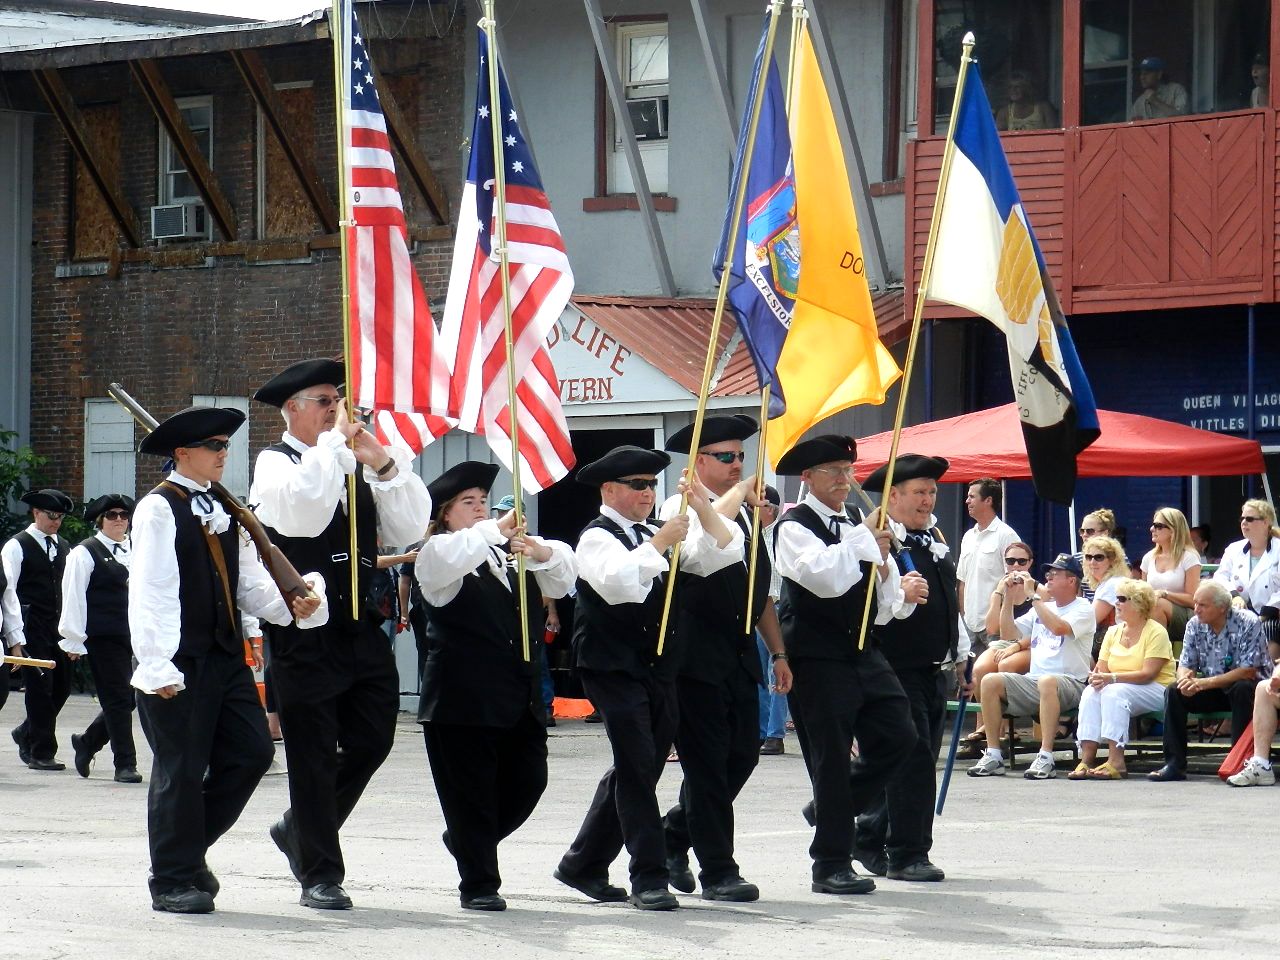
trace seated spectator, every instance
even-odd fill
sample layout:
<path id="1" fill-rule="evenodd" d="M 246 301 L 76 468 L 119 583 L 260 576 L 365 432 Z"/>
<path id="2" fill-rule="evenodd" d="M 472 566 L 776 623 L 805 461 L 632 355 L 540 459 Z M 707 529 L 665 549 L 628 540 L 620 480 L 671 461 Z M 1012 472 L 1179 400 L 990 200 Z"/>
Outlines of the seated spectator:
<path id="1" fill-rule="evenodd" d="M 1187 714 L 1231 710 L 1233 741 L 1242 734 L 1252 716 L 1256 682 L 1271 675 L 1272 668 L 1258 617 L 1249 611 L 1233 608 L 1229 592 L 1219 583 L 1207 580 L 1194 593 L 1194 616 L 1188 621 L 1175 683 L 1167 687 L 1164 708 L 1164 766 L 1148 775 L 1150 780 L 1161 782 L 1186 779 Z"/>
<path id="2" fill-rule="evenodd" d="M 998 129 L 1012 131 L 1050 129 L 1059 127 L 1057 111 L 1048 101 L 1039 97 L 1029 74 L 1020 70 L 1010 72 L 1007 88 L 1008 104 L 997 111 L 996 122 Z"/>
<path id="3" fill-rule="evenodd" d="M 1188 97 L 1186 89 L 1180 84 L 1166 79 L 1166 63 L 1161 57 L 1151 56 L 1143 59 L 1138 66 L 1138 78 L 1141 91 L 1130 109 L 1130 120 L 1138 120 L 1164 118 L 1186 114 L 1188 110 Z"/>
<path id="4" fill-rule="evenodd" d="M 1057 776 L 1052 751 L 1061 711 L 1072 709 L 1078 704 L 1089 670 L 1089 655 L 1095 624 L 1091 603 L 1078 595 L 1083 573 L 1078 562 L 1069 554 L 1060 554 L 1046 569 L 1046 584 L 1031 597 L 1032 610 L 1015 620 L 1012 608 L 1025 599 L 1034 581 L 1026 573 L 1004 590 L 1000 626 L 1001 639 L 1017 640 L 1022 649 L 1032 652 L 1028 675 L 995 672 L 984 676 L 981 693 L 982 715 L 988 744 L 983 756 L 968 772 L 970 776 L 981 777 L 1006 774 L 1006 766 L 997 740 L 1002 713 L 1017 717 L 1039 716 L 1042 739 L 1040 752 L 1024 775 L 1025 779 L 1046 779 Z"/>
<path id="5" fill-rule="evenodd" d="M 1143 556 L 1141 563 L 1142 577 L 1156 591 L 1157 605 L 1152 617 L 1167 628 L 1171 642 L 1176 644 L 1182 640 L 1187 621 L 1191 613 L 1192 597 L 1201 579 L 1201 565 L 1198 554 L 1191 546 L 1187 522 L 1181 511 L 1170 507 L 1157 509 L 1150 527 L 1153 549 Z"/>
<path id="6" fill-rule="evenodd" d="M 1211 543 L 1212 537 L 1211 526 L 1207 524 L 1199 524 L 1189 528 L 1190 541 L 1192 546 L 1200 556 L 1202 564 L 1218 563 L 1219 558 L 1211 552 L 1212 548 Z"/>
<path id="7" fill-rule="evenodd" d="M 1276 733 L 1278 713 L 1280 709 L 1280 664 L 1276 664 L 1270 678 L 1259 682 L 1255 688 L 1253 724 L 1254 754 L 1241 770 L 1227 779 L 1228 784 L 1238 787 L 1260 785 L 1271 785 L 1275 783 L 1275 775 L 1270 759 L 1271 742 Z"/>
<path id="8" fill-rule="evenodd" d="M 1082 554 L 1086 585 L 1092 587 L 1093 595 L 1092 599 L 1096 623 L 1092 660 L 1097 661 L 1104 634 L 1116 623 L 1116 612 L 1115 601 L 1117 584 L 1128 577 L 1129 570 L 1124 558 L 1123 550 L 1119 542 L 1108 536 L 1093 536 L 1084 542 Z"/>
<path id="9" fill-rule="evenodd" d="M 1269 64 L 1265 53 L 1257 53 L 1253 59 L 1250 71 L 1251 78 L 1254 85 L 1250 95 L 1250 106 L 1254 108 L 1265 107 L 1269 102 Z"/>
<path id="10" fill-rule="evenodd" d="M 1107 508 L 1100 508 L 1082 518 L 1079 534 L 1082 543 L 1092 537 L 1097 536 L 1106 536 L 1117 540 L 1117 522 L 1113 511 Z M 1084 598 L 1093 601 L 1093 590 L 1086 580 L 1082 585 L 1082 591 Z M 1080 562 L 1083 570 L 1083 551 L 1075 554 L 1076 559 Z"/>
<path id="11" fill-rule="evenodd" d="M 1245 502 L 1241 511 L 1240 524 L 1244 539 L 1231 544 L 1225 549 L 1219 566 L 1212 578 L 1231 592 L 1234 604 L 1251 610 L 1262 617 L 1264 635 L 1268 641 L 1272 658 L 1280 659 L 1280 633 L 1276 607 L 1280 604 L 1280 597 L 1275 596 L 1280 586 L 1280 533 L 1272 505 L 1266 500 L 1252 499 Z"/>
<path id="12" fill-rule="evenodd" d="M 1127 578 L 1115 578 L 1113 595 L 1118 622 L 1106 632 L 1096 666 L 1081 697 L 1077 721 L 1080 762 L 1067 779 L 1122 779 L 1127 777 L 1124 749 L 1132 716 L 1162 710 L 1166 688 L 1176 679 L 1172 648 L 1165 628 L 1150 618 L 1157 599 L 1148 584 Z M 1105 741 L 1108 749 L 1107 761 L 1093 767 L 1100 741 Z"/>

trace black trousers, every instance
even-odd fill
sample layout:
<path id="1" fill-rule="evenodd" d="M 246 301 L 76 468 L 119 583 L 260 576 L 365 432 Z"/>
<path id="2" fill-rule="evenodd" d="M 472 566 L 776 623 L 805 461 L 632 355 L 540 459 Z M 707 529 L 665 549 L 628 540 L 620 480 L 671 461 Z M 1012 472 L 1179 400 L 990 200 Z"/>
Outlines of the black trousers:
<path id="1" fill-rule="evenodd" d="M 399 683 L 392 651 L 386 635 L 372 623 L 364 620 L 354 636 L 324 627 L 305 631 L 290 629 L 272 631 L 272 676 L 287 758 L 291 808 L 284 816 L 298 857 L 303 887 L 345 881 L 345 871 L 338 834 L 370 780 L 392 749 L 399 702 Z"/>
<path id="2" fill-rule="evenodd" d="M 870 648 L 849 661 L 792 660 L 793 685 L 789 701 L 804 759 L 813 785 L 816 820 L 815 836 L 810 848 L 815 880 L 851 866 L 855 816 L 872 806 L 918 739 L 906 694 L 880 651 Z M 850 748 L 856 736 L 860 750 L 860 762 L 851 769 Z"/>
<path id="3" fill-rule="evenodd" d="M 53 660 L 57 666 L 51 670 L 33 667 L 23 667 L 21 671 L 25 688 L 26 719 L 15 730 L 15 738 L 24 741 L 33 759 L 50 760 L 55 757 L 58 747 L 55 731 L 56 719 L 69 696 L 71 685 L 70 661 L 58 645 L 56 630 L 50 630 L 48 624 L 32 620 L 27 623 L 25 631 L 27 656 L 34 658 Z"/>
<path id="4" fill-rule="evenodd" d="M 908 700 L 911 718 L 917 736 L 915 743 L 876 801 L 856 819 L 855 845 L 859 848 L 886 852 L 889 867 L 896 869 L 927 860 L 931 849 L 936 790 L 936 766 L 941 743 L 950 675 L 935 666 L 895 671 Z"/>
<path id="5" fill-rule="evenodd" d="M 759 762 L 759 685 L 743 670 L 737 667 L 717 684 L 683 677 L 676 682 L 679 715 L 677 739 L 684 778 L 677 802 L 664 817 L 667 854 L 685 855 L 692 845 L 700 866 L 700 879 L 703 887 L 739 876 L 739 868 L 734 856 L 734 801 Z"/>
<path id="6" fill-rule="evenodd" d="M 620 672 L 601 672 L 579 669 L 585 693 L 602 717 L 613 754 L 613 765 L 601 779 L 580 830 L 559 864 L 562 872 L 585 879 L 607 878 L 610 866 L 624 845 L 630 854 L 630 877 L 633 893 L 668 887 L 663 823 L 655 791 L 676 731 L 678 711 L 673 681 L 648 676 L 641 680 Z"/>
<path id="7" fill-rule="evenodd" d="M 548 783 L 546 727 L 528 710 L 514 727 L 502 728 L 423 722 L 423 732 L 432 774 L 448 831 L 448 847 L 457 864 L 460 877 L 459 890 L 464 899 L 497 893 L 501 884 L 497 853 L 498 844 L 524 824 L 535 808 Z"/>
<path id="8" fill-rule="evenodd" d="M 129 636 L 90 636 L 85 644 L 101 710 L 82 735 L 81 742 L 91 753 L 95 753 L 109 742 L 112 748 L 115 769 L 136 768 L 137 759 L 132 727 L 132 713 L 135 707 L 135 694 L 130 682 L 132 671 L 132 653 Z"/>
<path id="9" fill-rule="evenodd" d="M 219 649 L 201 658 L 177 657 L 173 661 L 184 676 L 185 688 L 168 701 L 156 695 L 139 696 L 140 721 L 154 757 L 148 795 L 148 830 L 154 893 L 190 885 L 210 846 L 235 823 L 273 758 L 273 749 L 253 677 L 242 656 Z"/>
<path id="10" fill-rule="evenodd" d="M 1190 713 L 1231 711 L 1233 744 L 1241 736 L 1252 719 L 1255 693 L 1257 682 L 1255 678 L 1233 683 L 1230 688 L 1206 690 L 1188 697 L 1182 694 L 1173 683 L 1166 690 L 1165 695 L 1163 744 L 1165 763 L 1180 770 L 1185 770 L 1187 763 L 1187 718 Z"/>

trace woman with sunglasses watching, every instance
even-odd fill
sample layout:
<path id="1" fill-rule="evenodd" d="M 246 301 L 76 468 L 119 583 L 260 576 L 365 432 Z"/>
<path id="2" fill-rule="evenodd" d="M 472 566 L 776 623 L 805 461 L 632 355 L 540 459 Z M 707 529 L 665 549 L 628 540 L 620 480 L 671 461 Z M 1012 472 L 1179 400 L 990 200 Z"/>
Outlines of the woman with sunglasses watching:
<path id="1" fill-rule="evenodd" d="M 1095 536 L 1115 537 L 1117 522 L 1114 512 L 1108 508 L 1102 507 L 1086 515 L 1081 521 L 1079 532 L 1081 543 Z M 1094 589 L 1088 579 L 1088 568 L 1084 560 L 1083 550 L 1074 556 L 1086 572 L 1086 579 L 1081 583 L 1082 595 L 1091 602 L 1094 598 Z"/>
<path id="2" fill-rule="evenodd" d="M 1115 597 L 1116 624 L 1107 631 L 1095 668 L 1089 675 L 1078 709 L 1077 732 L 1081 760 L 1067 779 L 1113 780 L 1127 778 L 1124 751 L 1132 716 L 1163 710 L 1166 689 L 1176 679 L 1172 648 L 1166 629 L 1152 617 L 1158 598 L 1148 583 L 1121 577 L 1116 584 Z M 1093 767 L 1100 741 L 1107 743 L 1107 761 Z"/>
<path id="3" fill-rule="evenodd" d="M 1121 545 L 1109 535 L 1090 536 L 1084 543 L 1082 552 L 1085 581 L 1092 589 L 1095 618 L 1097 622 L 1092 657 L 1096 662 L 1105 633 L 1116 623 L 1116 587 L 1120 580 L 1129 576 L 1129 568 Z"/>
<path id="4" fill-rule="evenodd" d="M 1184 514 L 1176 508 L 1162 507 L 1156 511 L 1150 526 L 1153 549 L 1143 556 L 1140 566 L 1144 580 L 1155 590 L 1156 602 L 1151 617 L 1166 627 L 1171 642 L 1179 643 L 1183 638 L 1187 621 L 1191 615 L 1192 599 L 1201 577 L 1201 562 L 1198 554 L 1191 545 L 1188 525 Z"/>
<path id="5" fill-rule="evenodd" d="M 1243 605 L 1262 616 L 1264 633 L 1268 641 L 1272 658 L 1280 658 L 1280 624 L 1276 616 L 1276 608 L 1280 603 L 1280 531 L 1273 506 L 1265 500 L 1251 499 L 1245 502 L 1241 511 L 1240 526 L 1244 539 L 1231 544 L 1225 549 L 1220 564 L 1212 577 L 1232 593 L 1234 605 Z"/>
<path id="6" fill-rule="evenodd" d="M 76 772 L 87 779 L 95 754 L 109 742 L 112 749 L 116 783 L 141 783 L 132 729 L 135 696 L 130 682 L 133 668 L 128 619 L 128 578 L 131 555 L 128 533 L 135 500 L 125 495 L 114 493 L 101 496 L 85 505 L 84 520 L 97 526 L 97 532 L 69 551 L 61 584 L 63 604 L 58 626 L 61 639 L 59 645 L 71 661 L 87 655 L 101 711 L 82 734 L 71 735 Z"/>

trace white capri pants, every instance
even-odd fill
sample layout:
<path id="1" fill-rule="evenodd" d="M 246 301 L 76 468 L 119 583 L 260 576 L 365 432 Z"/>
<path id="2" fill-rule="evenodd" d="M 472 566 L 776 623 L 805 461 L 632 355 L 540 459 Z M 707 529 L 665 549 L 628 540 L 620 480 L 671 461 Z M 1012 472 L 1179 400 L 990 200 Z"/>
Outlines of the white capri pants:
<path id="1" fill-rule="evenodd" d="M 1087 685 L 1082 693 L 1078 709 L 1077 724 L 1077 740 L 1094 742 L 1111 741 L 1122 747 L 1127 743 L 1131 716 L 1163 710 L 1166 687 L 1156 682 L 1143 684 L 1114 683 L 1098 688 Z"/>

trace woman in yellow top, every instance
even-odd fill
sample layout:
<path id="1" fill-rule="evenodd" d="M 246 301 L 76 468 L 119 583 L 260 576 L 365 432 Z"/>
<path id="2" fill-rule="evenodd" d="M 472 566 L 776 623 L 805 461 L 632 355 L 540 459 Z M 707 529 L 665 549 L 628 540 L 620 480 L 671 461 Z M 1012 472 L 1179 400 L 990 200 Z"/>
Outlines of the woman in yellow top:
<path id="1" fill-rule="evenodd" d="M 1115 597 L 1116 623 L 1105 635 L 1095 669 L 1090 674 L 1079 705 L 1077 731 L 1082 760 L 1067 779 L 1121 779 L 1127 776 L 1124 755 L 1131 715 L 1162 710 L 1166 688 L 1176 678 L 1172 649 L 1166 628 L 1152 618 L 1157 596 L 1146 582 L 1125 578 L 1117 583 Z M 1092 768 L 1101 740 L 1108 746 L 1108 761 Z"/>

